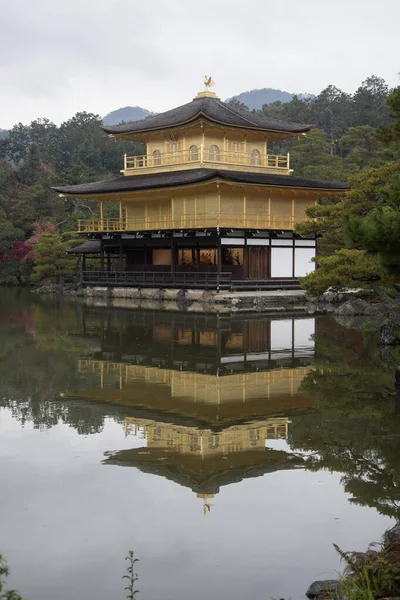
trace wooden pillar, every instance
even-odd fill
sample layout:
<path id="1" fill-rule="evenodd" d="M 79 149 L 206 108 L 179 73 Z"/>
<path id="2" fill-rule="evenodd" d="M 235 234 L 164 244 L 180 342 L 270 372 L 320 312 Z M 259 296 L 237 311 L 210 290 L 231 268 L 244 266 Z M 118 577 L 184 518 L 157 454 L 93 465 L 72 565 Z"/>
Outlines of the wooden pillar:
<path id="1" fill-rule="evenodd" d="M 82 272 L 84 272 L 86 269 L 86 255 L 84 254 L 82 254 L 82 258 L 81 267 Z"/>
<path id="2" fill-rule="evenodd" d="M 103 200 L 101 200 L 100 203 L 100 231 L 103 231 L 104 229 L 104 211 Z"/>
<path id="3" fill-rule="evenodd" d="M 120 227 L 121 231 L 123 228 L 122 224 L 123 218 L 123 207 L 122 202 L 120 199 L 119 207 L 119 211 Z"/>
<path id="4" fill-rule="evenodd" d="M 100 261 L 100 270 L 103 271 L 104 271 L 104 250 L 103 243 L 101 240 L 101 244 Z"/>
<path id="5" fill-rule="evenodd" d="M 217 240 L 217 274 L 218 272 L 217 281 L 217 290 L 219 290 L 220 280 L 220 275 L 222 268 L 222 258 L 221 243 L 221 239 L 220 236 Z"/>
<path id="6" fill-rule="evenodd" d="M 295 251 L 295 240 L 293 236 L 292 245 L 293 243 L 292 252 L 292 276 L 294 279 L 295 275 L 295 260 L 296 256 Z"/>
<path id="7" fill-rule="evenodd" d="M 119 270 L 122 271 L 124 270 L 123 257 L 123 251 L 122 242 L 120 239 L 119 250 Z"/>
<path id="8" fill-rule="evenodd" d="M 111 271 L 111 257 L 109 253 L 107 253 L 107 271 Z"/>
<path id="9" fill-rule="evenodd" d="M 291 227 L 289 227 L 293 230 L 294 229 L 295 213 L 295 203 L 294 199 L 292 199 L 291 214 Z"/>
<path id="10" fill-rule="evenodd" d="M 267 257 L 267 278 L 270 279 L 271 277 L 271 240 L 269 240 L 269 246 L 266 247 Z"/>
<path id="11" fill-rule="evenodd" d="M 101 389 L 104 389 L 104 363 L 102 360 L 100 367 L 100 383 Z"/>
<path id="12" fill-rule="evenodd" d="M 249 255 L 250 249 L 251 247 L 247 245 L 247 239 L 246 236 L 244 240 L 245 242 L 244 250 L 243 265 L 243 272 L 244 278 L 249 278 Z"/>
<path id="13" fill-rule="evenodd" d="M 176 258 L 175 254 L 176 254 L 173 235 L 172 237 L 171 235 L 171 273 L 174 273 L 176 270 Z"/>

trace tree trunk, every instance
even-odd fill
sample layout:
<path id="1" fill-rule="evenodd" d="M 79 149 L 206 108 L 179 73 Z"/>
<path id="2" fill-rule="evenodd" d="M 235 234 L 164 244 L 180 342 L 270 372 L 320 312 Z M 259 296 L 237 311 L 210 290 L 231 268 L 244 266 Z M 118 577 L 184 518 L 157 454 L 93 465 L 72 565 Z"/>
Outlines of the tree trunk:
<path id="1" fill-rule="evenodd" d="M 378 283 L 372 283 L 371 286 L 373 290 L 377 295 L 379 297 L 383 300 L 388 303 L 393 303 L 396 301 L 388 295 L 380 286 Z"/>

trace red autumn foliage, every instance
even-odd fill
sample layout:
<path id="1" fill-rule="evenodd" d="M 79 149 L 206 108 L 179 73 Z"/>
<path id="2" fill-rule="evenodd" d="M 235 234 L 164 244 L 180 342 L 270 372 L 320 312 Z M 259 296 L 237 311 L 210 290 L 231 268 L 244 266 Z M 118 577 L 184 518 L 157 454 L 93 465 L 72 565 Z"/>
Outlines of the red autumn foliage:
<path id="1" fill-rule="evenodd" d="M 28 253 L 32 251 L 32 245 L 27 241 L 18 241 L 13 244 L 8 254 L 7 260 L 11 261 L 20 262 L 25 262 L 25 259 Z"/>
<path id="2" fill-rule="evenodd" d="M 37 257 L 35 249 L 35 245 L 40 241 L 41 235 L 46 234 L 53 234 L 57 235 L 59 233 L 57 228 L 55 224 L 51 222 L 47 221 L 43 221 L 34 223 L 33 228 L 33 234 L 24 243 L 30 247 L 30 248 L 24 257 L 21 262 L 34 261 Z"/>

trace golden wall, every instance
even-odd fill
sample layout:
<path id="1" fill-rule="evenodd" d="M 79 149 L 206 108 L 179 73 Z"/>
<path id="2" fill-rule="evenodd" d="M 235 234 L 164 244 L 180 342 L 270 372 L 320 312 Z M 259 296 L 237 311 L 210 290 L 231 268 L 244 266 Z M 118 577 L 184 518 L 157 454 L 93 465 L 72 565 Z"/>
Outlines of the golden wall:
<path id="1" fill-rule="evenodd" d="M 215 183 L 168 191 L 149 193 L 143 196 L 135 194 L 133 198 L 124 202 L 126 218 L 129 222 L 136 221 L 137 225 L 131 222 L 132 227 L 163 228 L 172 227 L 176 228 L 207 227 L 223 226 L 227 227 L 274 228 L 292 229 L 295 222 L 306 218 L 305 209 L 315 203 L 316 195 L 302 191 L 267 188 L 256 189 L 244 186 L 234 186 L 222 183 Z"/>
<path id="2" fill-rule="evenodd" d="M 168 390 L 168 395 L 172 398 L 184 398 L 192 402 L 204 404 L 221 404 L 244 403 L 258 398 L 269 399 L 285 396 L 293 397 L 299 393 L 299 388 L 304 378 L 310 371 L 310 367 L 284 368 L 254 373 L 244 373 L 228 375 L 221 377 L 190 372 L 185 372 L 120 363 L 115 363 L 104 361 L 80 360 L 79 365 L 79 371 L 85 373 L 93 372 L 99 375 L 99 388 L 109 390 L 110 397 L 116 390 L 114 385 L 118 380 L 120 389 L 129 388 L 133 385 L 138 387 L 140 383 L 160 385 Z"/>
<path id="3" fill-rule="evenodd" d="M 159 448 L 184 454 L 195 454 L 203 456 L 218 455 L 226 455 L 231 453 L 258 450 L 265 452 L 265 441 L 272 439 L 288 439 L 288 428 L 291 422 L 287 417 L 277 417 L 272 419 L 257 421 L 229 427 L 217 433 L 209 429 L 199 429 L 195 427 L 182 426 L 171 423 L 159 422 L 149 419 L 142 419 L 135 417 L 125 417 L 125 434 L 139 436 L 147 440 L 147 448 Z"/>
<path id="4" fill-rule="evenodd" d="M 147 155 L 151 156 L 156 149 L 163 153 L 187 151 L 192 145 L 196 145 L 199 149 L 202 144 L 207 152 L 211 145 L 217 145 L 220 151 L 228 151 L 246 153 L 251 153 L 255 148 L 262 154 L 266 154 L 267 150 L 267 141 L 264 133 L 239 131 L 237 130 L 204 125 L 204 127 L 194 126 L 174 130 L 172 133 L 175 139 L 171 139 L 170 133 L 152 133 L 147 136 Z"/>

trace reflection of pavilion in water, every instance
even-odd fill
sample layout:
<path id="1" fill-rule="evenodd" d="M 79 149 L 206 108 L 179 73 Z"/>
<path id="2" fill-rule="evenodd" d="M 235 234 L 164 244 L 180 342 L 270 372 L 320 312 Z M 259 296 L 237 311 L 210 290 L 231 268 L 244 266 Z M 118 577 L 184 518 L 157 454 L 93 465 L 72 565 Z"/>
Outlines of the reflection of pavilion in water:
<path id="1" fill-rule="evenodd" d="M 192 489 L 199 496 L 205 498 L 205 510 L 209 509 L 206 499 L 215 495 L 221 486 L 274 471 L 301 466 L 301 459 L 287 452 L 266 447 L 266 440 L 287 439 L 291 413 L 312 408 L 312 402 L 299 392 L 300 383 L 309 371 L 314 352 L 314 319 L 295 320 L 289 319 L 272 321 L 265 318 L 203 321 L 177 318 L 170 315 L 157 316 L 151 327 L 147 315 L 142 315 L 143 324 L 128 322 L 127 326 L 119 330 L 111 323 L 103 323 L 101 331 L 100 352 L 79 361 L 79 373 L 95 382 L 95 386 L 80 392 L 79 397 L 119 406 L 124 413 L 126 435 L 141 437 L 146 445 L 142 447 L 108 453 L 105 463 L 136 467 L 145 472 L 160 475 Z M 67 398 L 79 394 L 66 393 Z"/>
<path id="2" fill-rule="evenodd" d="M 148 446 L 108 453 L 104 464 L 115 464 L 121 466 L 134 466 L 144 472 L 162 476 L 194 491 L 199 497 L 204 499 L 204 513 L 211 508 L 207 500 L 214 497 L 219 491 L 221 486 L 238 482 L 246 478 L 259 476 L 271 472 L 301 467 L 302 460 L 290 453 L 266 447 L 266 440 L 287 439 L 290 420 L 286 417 L 276 417 L 227 427 L 219 431 L 160 422 L 149 419 L 125 417 L 125 434 L 138 436 L 146 440 Z"/>
<path id="3" fill-rule="evenodd" d="M 96 330 L 87 322 L 85 328 L 97 340 L 97 349 L 87 358 L 79 360 L 79 370 L 94 386 L 78 393 L 82 397 L 135 409 L 137 416 L 149 416 L 137 413 L 139 409 L 160 412 L 176 417 L 193 418 L 213 427 L 273 414 L 284 414 L 290 410 L 310 407 L 310 401 L 297 392 L 314 356 L 314 319 L 292 319 L 272 320 L 260 317 L 231 319 L 205 316 L 158 313 L 130 313 L 125 324 L 122 318 L 113 320 L 113 313 L 106 312 L 101 321 L 96 321 Z"/>
<path id="4" fill-rule="evenodd" d="M 98 400 L 127 407 L 154 411 L 172 416 L 178 414 L 182 417 L 197 419 L 214 427 L 269 414 L 281 414 L 291 410 L 311 408 L 310 400 L 298 392 L 302 380 L 309 371 L 310 367 L 284 368 L 246 373 L 235 373 L 223 375 L 212 375 L 124 364 L 93 360 L 79 360 L 79 373 L 94 375 L 98 377 L 98 387 L 79 392 L 79 397 Z"/>
<path id="5" fill-rule="evenodd" d="M 125 315 L 125 324 L 116 318 L 110 312 L 93 329 L 89 318 L 84 320 L 84 334 L 96 337 L 99 342 L 100 351 L 97 357 L 110 361 L 161 367 L 172 369 L 216 374 L 274 368 L 300 366 L 307 364 L 314 355 L 314 319 L 287 319 L 273 320 L 259 317 L 247 318 L 231 318 L 212 315 L 169 314 L 163 313 L 139 313 L 130 318 Z"/>

